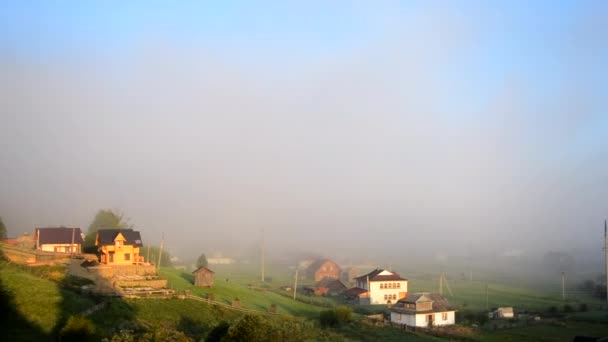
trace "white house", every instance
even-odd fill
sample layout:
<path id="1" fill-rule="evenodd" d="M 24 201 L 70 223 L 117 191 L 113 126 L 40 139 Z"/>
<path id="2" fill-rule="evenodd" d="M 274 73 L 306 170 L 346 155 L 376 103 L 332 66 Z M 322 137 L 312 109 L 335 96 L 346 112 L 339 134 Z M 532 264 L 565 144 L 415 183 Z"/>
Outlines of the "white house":
<path id="1" fill-rule="evenodd" d="M 446 299 L 438 293 L 415 293 L 407 295 L 405 298 L 399 300 L 396 304 L 391 307 L 391 322 L 399 324 L 403 324 L 408 326 L 421 327 L 449 325 L 455 324 L 455 308 L 451 307 Z"/>
<path id="2" fill-rule="evenodd" d="M 348 290 L 346 294 L 358 299 L 360 304 L 394 304 L 401 298 L 406 298 L 408 291 L 408 280 L 403 278 L 395 272 L 379 269 L 375 269 L 369 273 L 355 278 L 356 287 Z"/>
<path id="3" fill-rule="evenodd" d="M 36 249 L 44 251 L 64 253 L 80 253 L 83 240 L 80 228 L 75 227 L 73 228 L 60 227 L 58 228 L 35 228 L 34 238 Z"/>

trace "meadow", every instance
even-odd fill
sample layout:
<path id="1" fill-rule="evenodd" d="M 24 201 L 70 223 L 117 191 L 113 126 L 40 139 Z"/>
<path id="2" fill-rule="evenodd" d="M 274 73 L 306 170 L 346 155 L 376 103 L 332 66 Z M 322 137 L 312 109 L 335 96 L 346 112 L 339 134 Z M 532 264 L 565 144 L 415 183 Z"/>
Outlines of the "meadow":
<path id="1" fill-rule="evenodd" d="M 127 299 L 98 297 L 79 293 L 73 284 L 78 284 L 78 279 L 67 277 L 62 266 L 27 267 L 1 261 L 0 270 L 4 310 L 13 318 L 3 323 L 4 336 L 11 340 L 54 340 L 70 316 L 78 315 L 96 305 L 100 308 L 86 317 L 94 324 L 97 338 L 109 337 L 122 331 L 161 330 L 175 331 L 190 339 L 199 340 L 206 337 L 223 322 L 234 325 L 244 314 L 240 312 L 186 299 Z M 213 296 L 214 300 L 227 304 L 238 298 L 241 307 L 266 312 L 274 305 L 280 319 L 294 318 L 316 340 L 343 341 L 435 341 L 443 338 L 416 333 L 407 333 L 395 328 L 375 326 L 365 323 L 362 315 L 354 313 L 354 322 L 337 327 L 324 329 L 319 326 L 319 313 L 327 308 L 346 304 L 342 298 L 309 297 L 298 293 L 298 300 L 294 301 L 289 293 L 279 288 L 293 282 L 293 269 L 280 265 L 268 265 L 266 283 L 260 282 L 258 268 L 252 265 L 215 265 L 216 278 L 213 288 L 199 288 L 192 285 L 192 272 L 173 268 L 161 268 L 159 272 L 179 294 L 186 290 L 199 297 Z M 564 302 L 554 294 L 547 295 L 535 288 L 510 286 L 496 282 L 488 282 L 488 306 L 514 306 L 519 310 L 538 312 L 543 318 L 543 322 L 525 327 L 514 325 L 506 329 L 493 329 L 491 321 L 476 329 L 468 328 L 466 339 L 482 341 L 570 341 L 575 335 L 608 336 L 608 311 L 592 310 L 599 302 L 593 298 L 567 301 L 574 310 L 563 312 Z M 449 301 L 461 312 L 484 312 L 486 307 L 485 282 L 453 279 L 449 283 L 454 296 L 444 292 Z M 410 276 L 410 291 L 432 291 L 437 289 L 437 281 L 431 276 Z M 588 311 L 578 311 L 577 305 L 584 303 L 590 307 Z M 549 319 L 547 311 L 552 307 L 557 308 Z M 354 306 L 355 312 L 361 312 L 362 307 Z M 386 307 L 377 307 L 381 313 Z"/>

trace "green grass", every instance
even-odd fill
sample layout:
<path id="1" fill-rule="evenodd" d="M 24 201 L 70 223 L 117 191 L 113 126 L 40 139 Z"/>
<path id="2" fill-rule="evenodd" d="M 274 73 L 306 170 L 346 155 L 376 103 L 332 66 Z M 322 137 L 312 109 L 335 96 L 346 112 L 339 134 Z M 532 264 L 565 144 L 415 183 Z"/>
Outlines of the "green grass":
<path id="1" fill-rule="evenodd" d="M 579 303 L 587 303 L 591 307 L 598 304 L 599 300 L 589 297 L 582 300 L 569 300 L 564 302 L 559 296 L 544 293 L 537 289 L 513 286 L 509 286 L 497 283 L 488 282 L 488 307 L 491 308 L 502 306 L 512 306 L 519 310 L 540 311 L 546 311 L 549 307 L 554 306 L 560 309 L 565 304 L 569 304 L 577 309 Z M 468 309 L 476 311 L 482 311 L 486 309 L 486 283 L 478 281 L 471 282 L 467 280 L 449 280 L 450 287 L 454 295 L 452 297 L 444 286 L 444 295 L 452 305 L 456 306 L 460 309 Z M 410 279 L 410 292 L 418 292 L 427 291 L 438 292 L 438 281 L 425 279 L 421 280 L 415 279 Z"/>
<path id="2" fill-rule="evenodd" d="M 608 336 L 608 326 L 604 324 L 598 324 L 586 322 L 575 322 L 569 321 L 562 324 L 545 324 L 521 328 L 507 329 L 495 331 L 488 331 L 484 332 L 477 337 L 481 341 L 572 341 L 576 335 L 581 336 L 604 337 Z"/>
<path id="3" fill-rule="evenodd" d="M 277 309 L 277 313 L 312 318 L 318 317 L 319 312 L 325 308 L 293 300 L 285 296 L 259 288 L 249 288 L 241 281 L 225 280 L 225 278 L 216 276 L 213 288 L 205 288 L 195 287 L 192 283 L 192 275 L 188 272 L 180 270 L 167 268 L 162 268 L 159 273 L 163 277 L 168 279 L 170 287 L 180 291 L 187 290 L 191 290 L 194 295 L 205 297 L 209 294 L 213 294 L 215 300 L 229 304 L 237 297 L 240 301 L 242 307 L 256 310 L 267 311 L 272 304 L 276 305 Z"/>
<path id="4" fill-rule="evenodd" d="M 22 326 L 28 326 L 39 334 L 38 338 L 50 335 L 56 330 L 60 329 L 68 316 L 81 312 L 95 303 L 91 300 L 78 295 L 59 286 L 64 277 L 56 277 L 57 273 L 62 274 L 61 268 L 49 268 L 45 269 L 41 268 L 34 268 L 29 271 L 22 267 L 5 262 L 0 262 L 0 281 L 2 285 L 2 289 L 7 296 L 6 300 L 10 301 L 9 305 L 15 310 L 14 314 L 22 318 Z M 15 338 L 20 338 L 22 334 L 15 329 Z"/>

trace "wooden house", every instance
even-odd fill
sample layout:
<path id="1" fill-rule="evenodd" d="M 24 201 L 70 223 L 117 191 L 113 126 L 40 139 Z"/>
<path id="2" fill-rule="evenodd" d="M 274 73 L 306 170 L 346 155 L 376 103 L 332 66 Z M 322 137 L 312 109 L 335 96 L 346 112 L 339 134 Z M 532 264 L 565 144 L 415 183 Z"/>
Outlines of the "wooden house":
<path id="1" fill-rule="evenodd" d="M 211 287 L 213 286 L 214 276 L 214 271 L 213 271 L 208 268 L 203 266 L 193 271 L 194 279 L 194 284 L 195 286 L 204 287 Z"/>
<path id="2" fill-rule="evenodd" d="M 407 295 L 405 298 L 400 299 L 396 304 L 391 307 L 391 322 L 404 325 L 418 327 L 422 327 L 446 325 L 450 325 L 455 324 L 455 315 L 456 309 L 450 306 L 448 302 L 444 297 L 437 293 L 415 293 Z"/>
<path id="3" fill-rule="evenodd" d="M 97 232 L 96 243 L 100 257 L 100 262 L 104 264 L 129 264 L 144 263 L 144 258 L 140 254 L 140 249 L 143 245 L 141 239 L 140 232 L 129 229 L 101 229 Z"/>
<path id="4" fill-rule="evenodd" d="M 36 249 L 44 251 L 63 253 L 80 253 L 83 240 L 81 233 L 81 229 L 76 227 L 72 228 L 60 227 L 58 228 L 36 228 L 35 231 L 34 238 Z"/>
<path id="5" fill-rule="evenodd" d="M 310 280 L 320 281 L 326 278 L 335 279 L 340 279 L 341 273 L 342 272 L 340 266 L 336 263 L 330 260 L 326 259 L 320 259 L 310 264 L 306 270 L 306 278 Z"/>

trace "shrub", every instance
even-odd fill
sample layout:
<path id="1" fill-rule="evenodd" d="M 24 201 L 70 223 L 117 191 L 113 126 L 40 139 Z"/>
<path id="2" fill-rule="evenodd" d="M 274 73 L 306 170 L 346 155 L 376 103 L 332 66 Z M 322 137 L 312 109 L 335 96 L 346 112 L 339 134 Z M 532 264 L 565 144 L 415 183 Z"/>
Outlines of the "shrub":
<path id="1" fill-rule="evenodd" d="M 230 327 L 223 341 L 258 341 L 264 339 L 268 331 L 268 325 L 262 317 L 255 315 L 250 314 L 246 315 L 234 325 Z"/>
<path id="2" fill-rule="evenodd" d="M 95 341 L 95 327 L 93 323 L 89 320 L 81 316 L 71 316 L 68 320 L 65 325 L 60 332 L 60 341 Z"/>
<path id="3" fill-rule="evenodd" d="M 550 306 L 547 311 L 549 314 L 553 315 L 557 314 L 558 310 L 556 306 Z"/>
<path id="4" fill-rule="evenodd" d="M 586 303 L 581 303 L 579 306 L 579 310 L 583 312 L 588 311 L 588 307 Z"/>
<path id="5" fill-rule="evenodd" d="M 224 321 L 223 321 L 211 330 L 207 336 L 206 340 L 204 341 L 211 342 L 220 342 L 228 333 L 230 326 L 230 324 Z"/>
<path id="6" fill-rule="evenodd" d="M 349 307 L 341 305 L 334 309 L 335 310 L 338 323 L 346 323 L 351 321 L 352 319 L 352 309 Z"/>
<path id="7" fill-rule="evenodd" d="M 335 310 L 331 309 L 332 310 L 324 310 L 320 312 L 320 323 L 322 327 L 333 327 L 337 325 L 338 323 L 338 319 L 337 314 Z"/>
<path id="8" fill-rule="evenodd" d="M 320 312 L 320 323 L 322 327 L 333 327 L 345 323 L 352 321 L 352 309 L 346 306 L 340 306 L 333 309 L 328 310 L 324 310 Z"/>
<path id="9" fill-rule="evenodd" d="M 566 303 L 563 307 L 563 311 L 567 313 L 569 313 L 573 311 L 573 309 L 571 305 L 567 304 Z"/>

